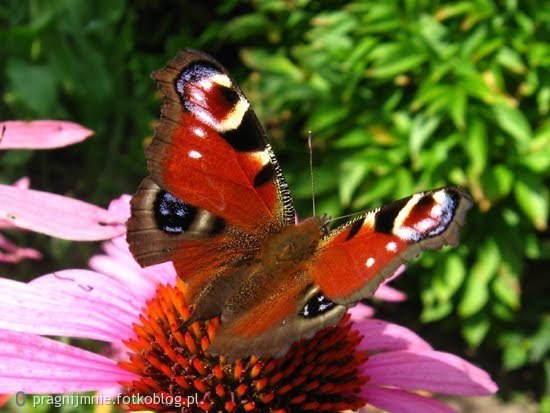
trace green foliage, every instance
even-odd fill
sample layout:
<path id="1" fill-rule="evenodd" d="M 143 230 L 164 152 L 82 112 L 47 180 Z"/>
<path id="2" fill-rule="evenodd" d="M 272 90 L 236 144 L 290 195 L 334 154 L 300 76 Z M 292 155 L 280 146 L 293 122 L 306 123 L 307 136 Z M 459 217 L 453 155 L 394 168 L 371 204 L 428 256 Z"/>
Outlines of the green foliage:
<path id="1" fill-rule="evenodd" d="M 430 0 L 321 2 L 271 0 L 249 3 L 231 1 L 181 5 L 162 2 L 9 0 L 0 5 L 1 118 L 63 118 L 77 121 L 97 132 L 90 142 L 60 151 L 30 154 L 15 151 L 2 155 L 0 177 L 5 183 L 30 172 L 35 187 L 62 192 L 71 189 L 85 199 L 104 203 L 121 192 L 132 192 L 145 172 L 142 149 L 158 113 L 159 102 L 147 77 L 183 46 L 201 48 L 213 54 L 233 70 L 269 132 L 297 200 L 301 217 L 308 214 L 311 194 L 305 146 L 308 129 L 314 133 L 318 210 L 335 216 L 370 208 L 417 191 L 454 183 L 469 190 L 478 206 L 471 211 L 459 248 L 441 253 L 429 253 L 409 270 L 404 282 L 410 297 L 422 298 L 421 320 L 456 329 L 471 348 L 501 349 L 505 369 L 517 369 L 530 363 L 542 367 L 550 343 L 548 309 L 543 291 L 548 291 L 548 230 L 550 167 L 550 7 L 545 1 L 487 0 L 441 1 Z M 237 50 L 247 71 L 234 60 Z"/>
<path id="2" fill-rule="evenodd" d="M 543 360 L 550 338 L 547 333 L 548 317 L 541 317 L 538 301 L 522 303 L 522 280 L 530 277 L 525 266 L 544 268 L 550 256 L 550 246 L 541 235 L 548 227 L 550 160 L 549 105 L 550 71 L 550 46 L 543 40 L 549 36 L 550 9 L 536 2 L 515 2 L 469 1 L 446 3 L 427 1 L 386 2 L 356 1 L 341 7 L 317 9 L 313 6 L 282 8 L 280 2 L 263 3 L 252 13 L 236 18 L 227 26 L 244 38 L 241 20 L 261 22 L 266 44 L 245 46 L 242 55 L 245 64 L 258 72 L 249 77 L 248 90 L 260 91 L 261 118 L 278 127 L 290 111 L 293 123 L 275 136 L 306 136 L 306 130 L 312 130 L 321 160 L 316 172 L 320 178 L 328 171 L 333 177 L 324 185 L 319 201 L 321 208 L 336 215 L 371 207 L 415 191 L 451 183 L 468 188 L 478 205 L 471 213 L 462 244 L 457 250 L 423 259 L 421 295 L 423 306 L 421 319 L 426 322 L 441 320 L 458 323 L 467 344 L 478 348 L 492 332 L 504 352 L 504 366 L 511 369 Z M 298 182 L 298 196 L 309 197 L 307 176 L 301 179 L 303 165 L 294 165 L 293 176 Z M 536 315 L 517 329 L 520 316 Z M 537 285 L 548 285 L 548 281 L 535 280 Z M 518 339 L 526 344 L 517 347 Z M 409 272 L 420 272 L 418 266 Z"/>

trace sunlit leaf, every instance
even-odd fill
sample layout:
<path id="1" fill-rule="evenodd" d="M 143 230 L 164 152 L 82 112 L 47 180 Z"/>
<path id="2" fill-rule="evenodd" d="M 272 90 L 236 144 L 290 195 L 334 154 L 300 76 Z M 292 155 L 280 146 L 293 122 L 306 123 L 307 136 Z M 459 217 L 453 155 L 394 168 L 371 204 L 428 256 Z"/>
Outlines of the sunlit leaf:
<path id="1" fill-rule="evenodd" d="M 489 283 L 496 273 L 500 259 L 500 253 L 494 240 L 489 239 L 479 248 L 476 261 L 471 269 L 462 298 L 459 304 L 458 309 L 459 314 L 464 318 L 471 317 L 481 311 L 484 305 L 488 302 L 489 296 Z"/>
<path id="2" fill-rule="evenodd" d="M 516 140 L 518 143 L 525 144 L 532 138 L 532 130 L 530 125 L 525 116 L 521 111 L 506 104 L 500 103 L 493 106 L 493 110 L 496 120 L 500 127 Z"/>
<path id="3" fill-rule="evenodd" d="M 548 185 L 544 184 L 539 178 L 534 175 L 527 174 L 523 174 L 518 177 L 514 186 L 514 193 L 519 206 L 522 210 L 532 222 L 535 227 L 541 231 L 546 229 L 548 224 L 549 204 L 550 195 Z"/>

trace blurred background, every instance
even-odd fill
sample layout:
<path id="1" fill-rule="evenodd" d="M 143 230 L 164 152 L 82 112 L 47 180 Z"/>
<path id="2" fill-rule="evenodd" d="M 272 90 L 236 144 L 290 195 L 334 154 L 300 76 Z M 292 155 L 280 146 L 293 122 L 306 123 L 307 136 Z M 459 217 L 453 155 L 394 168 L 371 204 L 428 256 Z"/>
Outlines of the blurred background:
<path id="1" fill-rule="evenodd" d="M 148 1 L 2 0 L 0 7 L 0 120 L 67 119 L 95 130 L 95 136 L 80 145 L 49 151 L 5 151 L 0 153 L 0 183 L 12 183 L 22 176 L 30 176 L 32 188 L 69 195 L 103 206 L 122 193 L 133 193 L 147 172 L 143 150 L 155 130 L 161 101 L 150 75 L 185 46 L 205 50 L 224 64 L 242 87 L 267 130 L 291 188 L 301 217 L 311 214 L 311 190 L 306 143 L 308 130 L 313 131 L 318 211 L 337 216 L 371 208 L 418 191 L 454 183 L 467 189 L 475 199 L 459 248 L 426 254 L 393 284 L 410 296 L 404 304 L 377 303 L 378 317 L 405 325 L 419 333 L 438 349 L 459 354 L 489 371 L 500 387 L 499 399 L 518 411 L 550 411 L 550 234 L 548 228 L 550 169 L 550 3 L 546 1 L 490 0 L 438 1 L 430 0 L 282 1 Z M 44 251 L 44 260 L 0 266 L 0 275 L 25 280 L 66 266 L 84 267 L 98 244 L 78 244 L 20 232 L 8 234 L 12 239 Z"/>

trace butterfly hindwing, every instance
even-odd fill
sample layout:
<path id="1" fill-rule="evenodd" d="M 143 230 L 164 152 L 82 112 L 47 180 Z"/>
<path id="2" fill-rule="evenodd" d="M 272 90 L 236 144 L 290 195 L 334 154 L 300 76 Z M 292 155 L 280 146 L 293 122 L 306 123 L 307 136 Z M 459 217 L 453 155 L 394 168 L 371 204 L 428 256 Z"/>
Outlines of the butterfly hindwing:
<path id="1" fill-rule="evenodd" d="M 424 249 L 438 249 L 446 245 L 454 245 L 458 243 L 459 230 L 464 222 L 466 211 L 472 206 L 472 201 L 468 194 L 458 188 L 448 187 L 416 194 L 375 210 L 335 230 L 320 244 L 319 249 L 311 261 L 309 272 L 313 282 L 320 287 L 321 291 L 333 301 L 342 304 L 352 304 L 363 298 L 372 296 L 380 284 L 392 275 L 401 264 L 417 255 Z"/>
<path id="2" fill-rule="evenodd" d="M 198 208 L 179 199 L 164 190 L 152 178 L 145 178 L 141 184 L 137 192 L 131 200 L 131 218 L 127 224 L 129 245 L 131 251 L 138 262 L 143 266 L 147 266 L 167 261 L 172 260 L 181 248 L 193 251 L 190 247 L 194 245 L 202 246 L 196 254 L 203 255 L 207 252 L 204 241 L 208 238 L 214 238 L 224 231 L 226 225 L 223 219 L 205 210 Z M 192 261 L 192 257 L 188 256 L 186 261 Z"/>

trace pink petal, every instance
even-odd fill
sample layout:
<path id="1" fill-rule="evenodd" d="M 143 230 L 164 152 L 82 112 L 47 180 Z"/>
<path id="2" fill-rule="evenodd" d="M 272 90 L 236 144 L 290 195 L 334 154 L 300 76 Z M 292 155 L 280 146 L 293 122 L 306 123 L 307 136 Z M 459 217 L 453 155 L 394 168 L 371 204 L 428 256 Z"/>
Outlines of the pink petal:
<path id="1" fill-rule="evenodd" d="M 108 275 L 88 270 L 72 269 L 68 269 L 45 275 L 31 281 L 29 285 L 46 290 L 58 291 L 64 294 L 75 297 L 79 299 L 90 299 L 92 297 L 100 302 L 112 302 L 124 309 L 132 312 L 141 310 L 142 305 L 136 301 L 145 300 L 152 297 L 142 297 L 126 284 L 115 278 Z"/>
<path id="2" fill-rule="evenodd" d="M 30 179 L 27 177 L 22 177 L 13 184 L 13 186 L 24 189 L 28 189 L 30 186 Z M 5 228 L 15 228 L 15 226 L 9 221 L 2 219 L 0 219 L 0 229 Z"/>
<path id="3" fill-rule="evenodd" d="M 386 284 L 394 280 L 400 276 L 402 275 L 406 268 L 406 267 L 403 263 L 394 273 L 391 277 L 385 280 L 383 284 Z"/>
<path id="4" fill-rule="evenodd" d="M 374 297 L 384 301 L 393 302 L 401 302 L 407 300 L 407 295 L 400 291 L 389 286 L 382 284 L 377 290 L 374 295 Z"/>
<path id="5" fill-rule="evenodd" d="M 372 355 L 365 364 L 364 372 L 370 377 L 370 384 L 393 386 L 408 390 L 423 390 L 438 393 L 460 395 L 486 395 L 494 393 L 499 389 L 486 372 L 462 359 L 449 353 L 414 349 L 410 350 L 394 351 Z"/>
<path id="6" fill-rule="evenodd" d="M 126 222 L 130 217 L 130 203 L 131 195 L 123 194 L 119 198 L 112 200 L 108 207 L 108 211 L 117 217 L 121 222 Z"/>
<path id="7" fill-rule="evenodd" d="M 42 255 L 39 251 L 29 248 L 22 248 L 18 246 L 5 237 L 0 233 L 0 262 L 11 263 L 17 263 L 25 259 L 41 259 Z"/>
<path id="8" fill-rule="evenodd" d="M 358 330 L 364 337 L 359 345 L 357 349 L 361 351 L 375 352 L 384 351 L 415 349 L 419 351 L 427 351 L 431 350 L 431 346 L 416 334 L 410 330 L 399 325 L 390 323 L 380 320 L 370 318 L 354 323 L 354 329 Z"/>
<path id="9" fill-rule="evenodd" d="M 36 334 L 96 339 L 111 342 L 117 342 L 134 336 L 132 324 L 138 320 L 139 310 L 129 303 L 129 297 L 120 298 L 113 294 L 104 294 L 85 283 L 83 279 L 74 282 L 78 274 L 83 272 L 91 276 L 96 285 L 100 285 L 102 275 L 90 271 L 68 270 L 60 273 L 55 288 L 49 288 L 48 283 L 40 282 L 27 284 L 12 280 L 0 279 L 0 328 Z M 117 288 L 116 283 L 112 282 L 110 288 Z M 71 291 L 70 285 L 78 291 Z"/>
<path id="10" fill-rule="evenodd" d="M 12 121 L 0 122 L 0 149 L 45 149 L 62 147 L 82 141 L 93 134 L 94 132 L 75 123 L 63 121 L 41 120 L 28 122 L 22 121 Z"/>
<path id="11" fill-rule="evenodd" d="M 0 219 L 6 219 L 16 226 L 22 228 L 69 240 L 88 241 L 107 239 L 125 233 L 125 225 L 118 218 L 106 210 L 85 202 L 62 196 L 45 192 L 19 188 L 6 185 L 0 185 Z"/>
<path id="12" fill-rule="evenodd" d="M 26 284 L 10 280 L 0 279 L 0 328 L 29 332 L 36 334 L 89 338 L 107 341 L 115 344 L 134 335 L 132 324 L 137 320 L 146 301 L 154 296 L 159 284 L 174 283 L 176 276 L 172 263 L 159 264 L 145 269 L 140 268 L 129 253 L 127 244 L 123 236 L 103 244 L 109 255 L 98 255 L 91 260 L 92 267 L 100 271 L 76 270 L 66 270 L 42 276 Z"/>
<path id="13" fill-rule="evenodd" d="M 354 322 L 360 322 L 367 318 L 369 318 L 373 316 L 375 312 L 373 308 L 367 305 L 359 303 L 357 305 L 347 310 L 350 314 L 350 320 Z"/>
<path id="14" fill-rule="evenodd" d="M 27 177 L 22 177 L 13 184 L 13 186 L 24 189 L 28 189 L 30 186 L 30 179 Z"/>
<path id="15" fill-rule="evenodd" d="M 365 385 L 360 394 L 368 399 L 368 404 L 372 405 L 382 410 L 392 413 L 452 413 L 456 411 L 451 407 L 437 400 L 427 397 L 397 389 L 383 388 L 375 386 Z"/>
<path id="16" fill-rule="evenodd" d="M 123 279 L 130 284 L 145 284 L 149 288 L 154 287 L 155 289 L 160 284 L 172 284 L 175 282 L 176 274 L 172 261 L 143 268 L 138 265 L 129 251 L 125 236 L 120 236 L 102 244 L 102 246 L 107 255 L 100 255 L 93 257 L 90 261 L 91 268 L 101 272 L 105 271 L 106 273 L 118 278 Z M 119 271 L 113 271 L 109 264 L 110 260 L 118 261 Z M 150 294 L 147 289 L 144 293 L 148 298 Z"/>
<path id="17" fill-rule="evenodd" d="M 115 387 L 120 381 L 133 381 L 137 376 L 119 367 L 114 361 L 107 358 L 66 344 L 38 336 L 6 330 L 1 330 L 0 335 L 0 393 L 14 393 L 21 391 L 28 393 L 61 393 L 91 391 Z"/>

